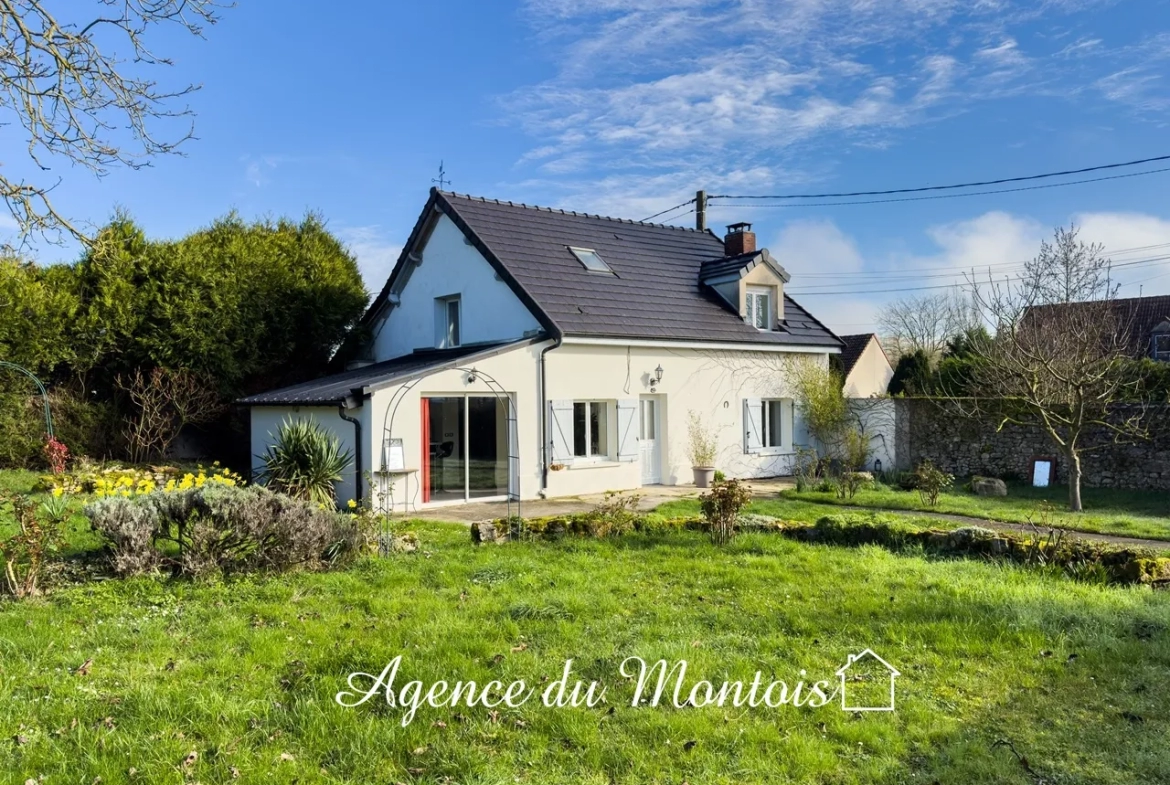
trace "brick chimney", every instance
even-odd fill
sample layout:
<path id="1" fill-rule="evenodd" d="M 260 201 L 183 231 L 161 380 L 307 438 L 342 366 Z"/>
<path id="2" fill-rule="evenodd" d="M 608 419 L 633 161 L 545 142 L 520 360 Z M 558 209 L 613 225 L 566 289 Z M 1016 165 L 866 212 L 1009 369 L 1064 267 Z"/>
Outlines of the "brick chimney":
<path id="1" fill-rule="evenodd" d="M 751 230 L 752 224 L 740 222 L 728 226 L 724 242 L 725 256 L 730 257 L 748 253 L 754 253 L 756 249 L 756 234 Z"/>

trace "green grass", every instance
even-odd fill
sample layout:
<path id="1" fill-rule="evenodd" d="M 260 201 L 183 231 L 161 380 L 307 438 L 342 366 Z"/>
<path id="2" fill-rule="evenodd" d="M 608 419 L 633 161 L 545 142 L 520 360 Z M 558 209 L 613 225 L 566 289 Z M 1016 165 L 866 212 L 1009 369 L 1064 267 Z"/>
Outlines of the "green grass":
<path id="1" fill-rule="evenodd" d="M 1040 507 L 1046 500 L 1053 508 L 1048 523 L 1070 529 L 1170 541 L 1170 493 L 1087 488 L 1083 490 L 1083 513 L 1072 513 L 1067 510 L 1067 489 L 1062 486 L 1035 488 L 1024 484 L 1010 483 L 1008 497 L 982 497 L 960 489 L 940 495 L 938 507 L 932 508 L 922 502 L 917 492 L 887 488 L 860 491 L 852 500 L 840 500 L 832 493 L 789 490 L 780 494 L 786 500 L 820 504 L 836 504 L 907 511 L 933 511 L 998 521 L 1020 523 L 1041 522 Z"/>
<path id="2" fill-rule="evenodd" d="M 1170 781 L 1170 715 L 1163 699 L 1170 687 L 1170 601 L 1147 589 L 1103 589 L 1002 565 L 800 544 L 771 535 L 745 535 L 720 551 L 696 533 L 473 548 L 464 527 L 420 523 L 420 553 L 364 563 L 346 572 L 202 584 L 142 579 L 85 584 L 34 602 L 0 604 L 0 770 L 13 782 L 127 782 L 172 783 L 680 783 L 1034 783 L 999 739 L 1009 739 L 1046 783 L 1140 783 Z M 687 659 L 695 679 L 749 679 L 758 670 L 786 681 L 829 679 L 848 654 L 870 646 L 901 669 L 896 712 L 848 714 L 837 709 L 631 708 L 631 688 L 617 673 L 624 657 Z M 400 727 L 400 710 L 378 702 L 347 710 L 332 702 L 352 671 L 378 671 L 398 653 L 406 657 L 400 680 L 554 679 L 570 657 L 581 677 L 608 685 L 606 707 L 550 710 L 532 702 L 518 709 L 423 709 L 408 728 Z M 199 759 L 184 769 L 181 761 L 194 750 Z M 87 675 L 74 671 L 92 659 Z"/>

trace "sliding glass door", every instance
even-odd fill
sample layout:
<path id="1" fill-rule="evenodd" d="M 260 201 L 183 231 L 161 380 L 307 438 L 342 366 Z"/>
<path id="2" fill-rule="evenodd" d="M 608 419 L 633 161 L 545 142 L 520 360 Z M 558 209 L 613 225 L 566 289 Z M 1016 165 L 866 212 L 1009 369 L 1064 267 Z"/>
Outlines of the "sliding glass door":
<path id="1" fill-rule="evenodd" d="M 445 396 L 423 398 L 424 433 L 427 437 L 423 455 L 424 471 L 424 502 L 459 501 L 506 496 L 510 490 L 508 401 L 491 396 Z"/>

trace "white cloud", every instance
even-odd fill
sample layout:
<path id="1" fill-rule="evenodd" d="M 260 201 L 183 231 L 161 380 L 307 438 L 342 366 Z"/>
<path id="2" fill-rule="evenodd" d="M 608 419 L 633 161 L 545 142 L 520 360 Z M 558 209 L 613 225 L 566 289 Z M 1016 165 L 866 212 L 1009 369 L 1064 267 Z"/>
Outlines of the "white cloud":
<path id="1" fill-rule="evenodd" d="M 386 283 L 402 249 L 402 245 L 395 243 L 386 237 L 379 225 L 340 228 L 337 233 L 357 260 L 359 268 L 367 289 L 372 295 L 376 295 Z"/>
<path id="2" fill-rule="evenodd" d="M 688 191 L 744 170 L 767 171 L 771 183 L 808 181 L 809 150 L 886 147 L 900 130 L 969 111 L 976 102 L 1029 93 L 1067 101 L 1089 89 L 1144 112 L 1164 110 L 1148 63 L 1170 54 L 1170 36 L 1158 35 L 1111 49 L 1096 38 L 1082 37 L 1071 43 L 1066 32 L 1038 36 L 1022 25 L 1042 18 L 1056 28 L 1066 15 L 1113 0 L 1048 0 L 1039 4 L 1013 0 L 543 0 L 529 0 L 524 10 L 538 46 L 554 61 L 556 76 L 501 98 L 505 113 L 534 137 L 533 149 L 517 159 L 518 170 L 541 175 L 526 182 L 571 194 L 610 189 L 620 193 L 622 202 L 645 202 L 650 214 L 671 204 Z M 686 184 L 682 190 L 655 190 L 674 183 Z M 618 212 L 604 202 L 602 212 Z"/>
<path id="3" fill-rule="evenodd" d="M 935 250 L 920 254 L 867 252 L 830 221 L 795 221 L 781 231 L 770 249 L 793 276 L 788 291 L 817 317 L 837 332 L 852 333 L 875 330 L 877 316 L 883 304 L 904 295 L 927 294 L 945 290 L 924 287 L 966 286 L 973 274 L 977 282 L 1018 274 L 1024 262 L 1035 257 L 1042 241 L 1052 237 L 1053 228 L 1033 218 L 995 211 L 969 219 L 930 227 L 924 234 Z M 1113 260 L 1112 278 L 1121 285 L 1120 297 L 1170 293 L 1170 220 L 1142 213 L 1091 212 L 1072 215 L 1065 225 L 1076 223 L 1083 242 L 1103 244 L 1105 255 Z"/>

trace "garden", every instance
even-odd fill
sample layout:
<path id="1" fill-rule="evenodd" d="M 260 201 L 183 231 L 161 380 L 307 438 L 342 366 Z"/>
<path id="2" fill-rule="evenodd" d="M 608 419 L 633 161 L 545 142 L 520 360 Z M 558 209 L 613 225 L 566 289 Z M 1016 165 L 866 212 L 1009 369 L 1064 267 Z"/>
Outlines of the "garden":
<path id="1" fill-rule="evenodd" d="M 648 513 L 637 511 L 630 494 L 612 494 L 589 512 L 553 519 L 506 519 L 474 526 L 381 520 L 357 506 L 314 500 L 291 447 L 314 437 L 292 429 L 268 457 L 287 470 L 262 488 L 219 466 L 168 469 L 76 464 L 59 473 L 0 472 L 0 486 L 26 510 L 5 507 L 7 543 L 28 533 L 11 524 L 29 511 L 54 532 L 55 552 L 43 552 L 42 584 L 0 607 L 0 729 L 0 768 L 19 782 L 599 782 L 1035 782 L 1136 783 L 1170 779 L 1170 758 L 1163 743 L 1170 721 L 1159 699 L 1170 685 L 1170 606 L 1149 580 L 1118 580 L 1107 552 L 1071 553 L 1067 543 L 1038 537 L 1022 545 L 997 535 L 906 515 L 875 514 L 797 498 L 753 499 L 741 483 L 724 479 L 701 499 L 675 501 Z M 746 683 L 758 672 L 786 683 L 832 681 L 839 666 L 867 648 L 899 668 L 895 712 L 844 711 L 839 707 L 697 705 L 686 700 L 636 707 L 621 663 L 630 656 L 689 664 L 684 693 L 701 681 Z M 335 701 L 355 673 L 376 674 L 401 655 L 400 681 L 525 682 L 545 688 L 571 658 L 576 676 L 606 686 L 606 699 L 594 706 L 425 706 L 404 726 L 402 708 L 379 697 L 348 709 Z M 386 532 L 409 547 L 379 548 Z M 336 445 L 317 445 L 336 463 Z"/>

